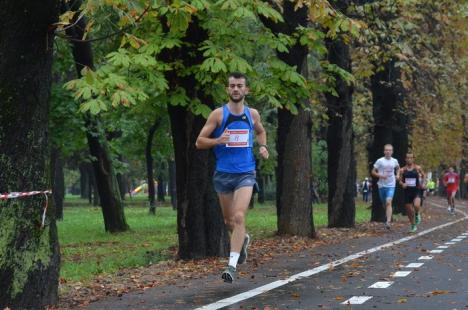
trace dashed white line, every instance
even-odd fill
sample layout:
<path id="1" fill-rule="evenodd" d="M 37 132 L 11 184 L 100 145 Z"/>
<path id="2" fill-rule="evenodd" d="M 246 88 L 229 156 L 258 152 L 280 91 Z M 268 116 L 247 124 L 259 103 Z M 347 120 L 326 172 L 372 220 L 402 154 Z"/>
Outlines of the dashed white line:
<path id="1" fill-rule="evenodd" d="M 462 239 L 464 239 L 468 237 L 464 235 L 459 235 L 461 236 L 457 236 L 457 238 Z"/>
<path id="2" fill-rule="evenodd" d="M 399 239 L 395 241 L 389 242 L 373 248 L 356 253 L 332 262 L 294 275 L 283 280 L 279 280 L 247 291 L 212 303 L 195 309 L 196 310 L 216 310 L 242 301 L 256 296 L 300 279 L 306 278 L 319 273 L 361 257 L 408 241 L 435 231 L 455 224 L 468 219 L 468 214 L 464 213 L 463 211 L 455 210 L 457 212 L 464 215 L 464 217 L 420 232 L 410 236 Z M 431 253 L 440 253 L 444 250 L 432 250 Z M 431 204 L 440 208 L 442 206 L 431 202 Z M 367 300 L 373 297 L 369 296 L 359 296 L 362 297 L 369 297 Z"/>
<path id="3" fill-rule="evenodd" d="M 418 268 L 424 265 L 424 263 L 411 263 L 407 265 L 406 264 L 405 268 Z"/>
<path id="4" fill-rule="evenodd" d="M 393 274 L 392 273 L 392 277 L 405 277 L 409 275 L 412 271 L 398 271 Z"/>
<path id="5" fill-rule="evenodd" d="M 395 282 L 391 281 L 380 281 L 375 283 L 368 287 L 371 288 L 387 288 L 393 284 Z"/>
<path id="6" fill-rule="evenodd" d="M 445 242 L 444 244 L 449 245 L 453 245 L 457 243 L 455 242 Z"/>
<path id="7" fill-rule="evenodd" d="M 455 238 L 450 241 L 455 242 L 459 242 L 463 240 L 459 238 Z"/>
<path id="8" fill-rule="evenodd" d="M 446 249 L 449 247 L 445 245 L 441 246 L 436 247 L 439 249 Z"/>
<path id="9" fill-rule="evenodd" d="M 430 253 L 434 253 L 435 254 L 441 253 L 445 250 L 432 250 L 428 252 Z"/>
<path id="10" fill-rule="evenodd" d="M 343 302 L 342 304 L 346 305 L 351 304 L 362 304 L 372 298 L 372 296 L 354 296 L 349 299 Z"/>
<path id="11" fill-rule="evenodd" d="M 417 259 L 420 260 L 430 260 L 434 257 L 432 256 L 421 256 Z"/>

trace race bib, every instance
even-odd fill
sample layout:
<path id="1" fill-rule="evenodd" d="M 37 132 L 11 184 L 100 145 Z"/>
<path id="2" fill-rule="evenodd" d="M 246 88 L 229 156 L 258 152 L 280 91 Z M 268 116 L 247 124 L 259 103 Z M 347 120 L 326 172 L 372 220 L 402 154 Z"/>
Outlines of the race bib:
<path id="1" fill-rule="evenodd" d="M 416 183 L 417 179 L 415 178 L 406 178 L 405 180 L 405 184 L 409 187 L 415 187 L 416 185 Z"/>
<path id="2" fill-rule="evenodd" d="M 226 147 L 249 147 L 249 129 L 230 129 L 232 130 L 227 130 L 230 136 L 229 141 L 226 145 Z"/>
<path id="3" fill-rule="evenodd" d="M 448 181 L 447 183 L 451 184 L 455 183 L 455 178 L 454 177 L 450 177 L 449 176 Z"/>

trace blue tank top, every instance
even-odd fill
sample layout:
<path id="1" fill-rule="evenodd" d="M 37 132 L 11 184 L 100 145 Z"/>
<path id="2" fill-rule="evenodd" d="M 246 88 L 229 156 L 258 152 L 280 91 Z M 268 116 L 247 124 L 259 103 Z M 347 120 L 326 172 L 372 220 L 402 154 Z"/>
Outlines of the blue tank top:
<path id="1" fill-rule="evenodd" d="M 253 152 L 253 130 L 254 126 L 249 107 L 244 106 L 244 112 L 240 115 L 231 114 L 226 103 L 223 107 L 223 119 L 220 127 L 216 128 L 212 135 L 213 138 L 217 138 L 221 136 L 226 129 L 230 130 L 232 136 L 240 132 L 240 142 L 234 142 L 229 144 L 233 146 L 241 146 L 239 147 L 229 147 L 225 145 L 218 145 L 214 147 L 214 153 L 216 157 L 216 170 L 220 172 L 235 173 L 243 173 L 255 171 L 255 160 Z M 248 141 L 244 140 L 248 137 Z"/>

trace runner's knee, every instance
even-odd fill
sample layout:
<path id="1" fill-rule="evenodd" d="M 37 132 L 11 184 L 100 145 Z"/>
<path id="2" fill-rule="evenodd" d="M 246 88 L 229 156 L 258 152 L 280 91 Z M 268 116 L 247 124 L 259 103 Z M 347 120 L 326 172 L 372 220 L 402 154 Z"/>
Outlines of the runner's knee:
<path id="1" fill-rule="evenodd" d="M 234 226 L 240 226 L 244 224 L 245 218 L 244 214 L 242 212 L 238 212 L 234 214 L 234 215 L 231 219 L 233 227 Z"/>

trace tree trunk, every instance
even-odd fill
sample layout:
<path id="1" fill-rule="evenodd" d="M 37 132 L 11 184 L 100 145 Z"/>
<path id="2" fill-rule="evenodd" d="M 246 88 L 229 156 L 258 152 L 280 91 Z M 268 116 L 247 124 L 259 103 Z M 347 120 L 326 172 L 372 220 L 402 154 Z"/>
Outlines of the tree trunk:
<path id="1" fill-rule="evenodd" d="M 171 106 L 168 108 L 171 124 L 176 167 L 177 201 L 177 215 L 179 246 L 179 257 L 183 259 L 203 258 L 209 256 L 227 256 L 229 241 L 218 199 L 212 184 L 212 177 L 215 167 L 215 158 L 210 150 L 196 150 L 195 141 L 206 120 L 200 116 L 195 116 L 188 108 L 180 106 Z M 208 34 L 201 26 L 196 16 L 190 24 L 185 37 L 188 47 L 182 48 L 177 51 L 173 51 L 166 57 L 173 57 L 177 53 L 177 58 L 183 60 L 186 67 L 200 65 L 204 58 L 199 46 L 208 38 Z M 197 99 L 213 108 L 214 104 L 212 98 L 203 95 L 202 91 L 198 90 L 196 78 L 192 75 L 177 76 L 177 72 L 168 72 L 171 90 L 181 86 L 192 100 Z"/>
<path id="2" fill-rule="evenodd" d="M 195 141 L 206 120 L 199 116 L 195 116 L 190 112 L 179 106 L 170 106 L 169 111 L 171 122 L 176 164 L 177 202 L 177 214 L 179 245 L 179 258 L 186 259 L 202 258 L 209 256 L 225 256 L 228 252 L 228 234 L 225 227 L 219 202 L 211 181 L 215 166 L 214 156 L 210 150 L 196 150 Z"/>
<path id="3" fill-rule="evenodd" d="M 392 60 L 384 64 L 384 70 L 374 74 L 371 79 L 371 89 L 373 97 L 373 113 L 374 117 L 373 140 L 369 150 L 369 169 L 373 170 L 373 165 L 377 159 L 383 156 L 383 149 L 385 144 L 392 144 L 394 149 L 394 156 L 402 167 L 404 164 L 408 146 L 409 119 L 405 111 L 404 102 L 404 90 L 401 84 L 400 77 L 400 71 L 394 65 L 396 61 Z M 371 221 L 384 222 L 386 218 L 384 208 L 381 203 L 378 192 L 377 179 L 373 177 L 372 184 L 372 208 Z M 397 188 L 393 203 L 396 206 L 403 207 L 404 203 L 403 191 L 397 184 Z"/>
<path id="4" fill-rule="evenodd" d="M 328 156 L 328 227 L 354 227 L 355 223 L 356 167 L 353 142 L 354 138 L 353 129 L 353 104 L 352 100 L 353 86 L 349 85 L 341 78 L 336 75 L 335 89 L 339 96 L 334 96 L 326 93 L 328 122 L 327 138 Z M 349 46 L 344 43 L 342 39 L 338 38 L 334 40 L 327 40 L 328 58 L 331 64 L 335 64 L 346 71 L 351 72 L 351 59 Z M 347 4 L 343 3 L 340 8 L 345 11 Z"/>
<path id="5" fill-rule="evenodd" d="M 125 200 L 125 195 L 127 192 L 127 186 L 126 175 L 122 173 L 117 173 L 116 177 L 117 179 L 121 200 Z"/>
<path id="6" fill-rule="evenodd" d="M 171 198 L 171 203 L 174 210 L 177 208 L 177 200 L 176 181 L 176 171 L 175 164 L 174 160 L 170 160 L 168 164 L 169 174 L 169 194 Z"/>
<path id="7" fill-rule="evenodd" d="M 299 106 L 297 115 L 293 115 L 288 109 L 278 109 L 278 122 L 277 149 L 278 155 L 277 178 L 277 190 L 276 194 L 278 223 L 278 235 L 289 234 L 314 237 L 315 233 L 312 213 L 310 176 L 311 172 L 311 128 L 312 122 L 310 112 Z M 284 33 L 289 35 L 294 33 L 297 27 L 307 27 L 308 21 L 308 9 L 306 5 L 295 10 L 295 3 L 288 1 L 283 3 L 283 17 L 286 23 L 275 23 L 263 19 L 264 24 L 276 34 Z M 291 66 L 296 66 L 298 72 L 307 75 L 307 47 L 297 44 L 290 48 L 288 53 L 279 53 L 278 57 Z"/>
<path id="8" fill-rule="evenodd" d="M 85 199 L 89 198 L 89 190 L 90 184 L 89 186 L 90 178 L 87 168 L 87 164 L 85 163 L 81 163 L 79 164 L 80 178 L 80 194 L 81 198 Z"/>
<path id="9" fill-rule="evenodd" d="M 265 192 L 264 190 L 265 186 L 264 177 L 259 168 L 257 171 L 257 181 L 259 189 L 257 198 L 257 202 L 261 204 L 264 204 L 265 202 Z"/>
<path id="10" fill-rule="evenodd" d="M 167 168 L 166 165 L 166 161 L 162 159 L 159 163 L 158 168 L 158 175 L 157 180 L 158 178 L 157 195 L 157 199 L 160 203 L 165 201 L 166 191 L 166 184 L 165 177 Z"/>
<path id="11" fill-rule="evenodd" d="M 0 168 L 0 193 L 19 191 L 28 191 L 47 190 L 50 185 L 50 169 L 47 164 L 48 152 L 48 105 L 52 78 L 51 72 L 54 36 L 50 26 L 58 20 L 59 6 L 57 1 L 0 1 Z M 9 199 L 0 203 L 0 310 L 8 307 L 12 309 L 42 309 L 49 305 L 55 305 L 58 300 L 58 284 L 60 257 L 54 206 L 52 202 L 47 212 L 47 226 L 40 228 L 41 217 L 45 202 L 44 195 L 36 195 L 19 199 Z"/>
<path id="12" fill-rule="evenodd" d="M 146 164 L 147 176 L 148 191 L 149 209 L 149 213 L 155 216 L 156 210 L 155 195 L 154 176 L 153 167 L 152 144 L 155 133 L 160 124 L 159 120 L 156 120 L 153 124 L 149 129 L 148 133 L 146 146 L 145 151 Z"/>
<path id="13" fill-rule="evenodd" d="M 96 183 L 99 194 L 100 202 L 104 219 L 105 230 L 111 232 L 116 232 L 125 231 L 129 228 L 126 222 L 124 213 L 123 204 L 120 197 L 119 189 L 109 152 L 106 139 L 105 138 L 98 119 L 86 113 L 85 118 L 86 134 L 90 153 L 93 157 L 93 166 L 95 174 Z M 93 69 L 93 58 L 91 46 L 89 42 L 77 42 L 75 40 L 72 44 L 72 51 L 76 66 L 78 76 L 81 76 L 81 71 L 85 66 Z M 76 23 L 76 27 L 68 28 L 66 34 L 75 39 L 82 39 L 86 26 L 86 19 L 82 18 Z M 75 1 L 73 9 L 78 10 L 82 1 Z M 76 13 L 72 22 L 75 23 L 79 13 Z"/>
<path id="14" fill-rule="evenodd" d="M 53 148 L 51 154 L 51 175 L 53 176 L 52 183 L 52 189 L 54 202 L 56 213 L 56 219 L 63 219 L 63 204 L 65 193 L 65 188 L 64 173 L 63 169 L 64 163 L 62 156 L 58 148 Z"/>

